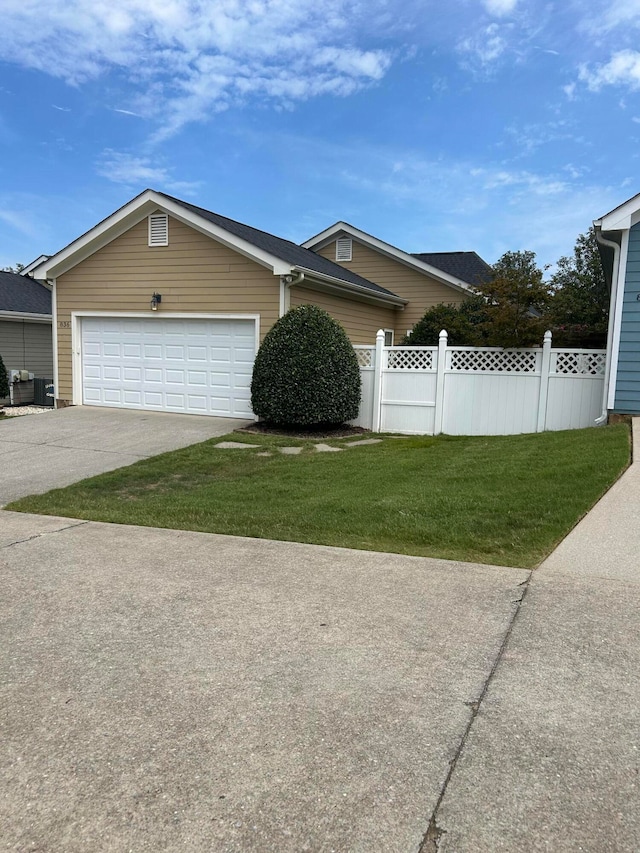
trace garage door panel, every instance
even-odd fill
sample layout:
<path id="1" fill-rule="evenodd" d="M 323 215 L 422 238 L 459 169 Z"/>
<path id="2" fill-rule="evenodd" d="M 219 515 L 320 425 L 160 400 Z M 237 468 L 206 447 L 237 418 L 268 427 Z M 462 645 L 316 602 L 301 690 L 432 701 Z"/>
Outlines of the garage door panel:
<path id="1" fill-rule="evenodd" d="M 207 362 L 207 349 L 206 344 L 202 346 L 189 346 L 187 349 L 187 357 L 189 361 L 198 361 Z"/>
<path id="2" fill-rule="evenodd" d="M 164 374 L 165 378 L 165 382 L 168 384 L 175 384 L 184 385 L 186 379 L 184 370 L 171 369 L 167 369 Z"/>
<path id="3" fill-rule="evenodd" d="M 145 318 L 130 320 L 112 317 L 84 318 L 82 326 L 82 368 L 83 402 L 93 405 L 114 406 L 238 417 L 252 417 L 250 402 L 250 384 L 255 351 L 255 325 L 253 321 L 203 320 L 173 320 L 169 318 Z"/>

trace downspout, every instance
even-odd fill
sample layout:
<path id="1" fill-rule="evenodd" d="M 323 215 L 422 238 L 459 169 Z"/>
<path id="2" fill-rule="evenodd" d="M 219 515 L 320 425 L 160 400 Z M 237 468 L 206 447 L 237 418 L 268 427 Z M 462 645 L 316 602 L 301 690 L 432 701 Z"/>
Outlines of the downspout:
<path id="1" fill-rule="evenodd" d="M 608 402 L 611 368 L 610 362 L 613 343 L 613 333 L 615 318 L 619 277 L 620 252 L 621 248 L 619 244 L 603 237 L 601 231 L 595 228 L 596 240 L 602 245 L 612 249 L 614 253 L 610 305 L 608 325 L 606 359 L 605 364 L 605 375 L 602 410 L 601 415 L 593 421 L 598 426 L 606 423 L 608 416 Z"/>
<path id="2" fill-rule="evenodd" d="M 296 276 L 289 274 L 280 276 L 280 296 L 279 317 L 281 317 L 289 310 L 290 304 L 290 288 L 297 285 L 301 284 L 305 277 L 304 273 L 298 272 Z"/>

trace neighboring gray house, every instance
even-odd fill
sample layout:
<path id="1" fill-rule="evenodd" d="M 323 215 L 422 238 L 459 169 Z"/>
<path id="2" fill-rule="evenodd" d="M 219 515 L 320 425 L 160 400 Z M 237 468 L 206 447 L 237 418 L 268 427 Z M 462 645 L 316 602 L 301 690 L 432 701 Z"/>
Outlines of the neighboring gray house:
<path id="1" fill-rule="evenodd" d="M 38 377 L 51 381 L 53 376 L 51 292 L 46 285 L 23 274 L 0 271 L 0 354 L 7 370 L 26 370 Z M 21 382 L 14 385 L 14 402 L 24 403 L 33 402 L 33 382 Z M 0 405 L 10 402 L 0 399 Z"/>

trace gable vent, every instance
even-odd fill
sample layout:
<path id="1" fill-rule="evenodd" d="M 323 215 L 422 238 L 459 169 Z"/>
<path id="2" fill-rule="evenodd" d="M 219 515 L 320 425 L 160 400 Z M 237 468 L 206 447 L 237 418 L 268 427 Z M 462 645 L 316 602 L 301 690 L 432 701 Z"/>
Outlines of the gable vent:
<path id="1" fill-rule="evenodd" d="M 153 214 L 148 217 L 148 246 L 168 246 L 168 214 Z"/>
<path id="2" fill-rule="evenodd" d="M 339 237 L 336 242 L 336 261 L 352 261 L 352 237 Z"/>

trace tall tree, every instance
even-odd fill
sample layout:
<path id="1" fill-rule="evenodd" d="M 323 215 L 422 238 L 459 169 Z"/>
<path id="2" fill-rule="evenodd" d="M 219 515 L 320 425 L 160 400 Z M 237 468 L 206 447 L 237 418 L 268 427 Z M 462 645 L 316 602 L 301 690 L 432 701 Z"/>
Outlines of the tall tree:
<path id="1" fill-rule="evenodd" d="M 544 271 L 537 266 L 535 253 L 531 251 L 505 252 L 493 266 L 493 274 L 490 279 L 476 286 L 476 291 L 485 298 L 487 319 L 483 324 L 486 344 L 507 347 L 520 347 L 541 343 L 545 325 L 543 316 L 550 299 L 550 286 L 543 279 Z"/>
<path id="2" fill-rule="evenodd" d="M 575 243 L 573 255 L 569 257 L 564 256 L 557 262 L 557 270 L 551 278 L 553 293 L 549 309 L 549 319 L 553 327 L 554 337 L 558 342 L 592 344 L 606 340 L 609 309 L 609 294 L 605 279 L 594 229 L 591 227 L 588 232 L 579 235 Z"/>
<path id="3" fill-rule="evenodd" d="M 16 267 L 8 266 L 1 269 L 5 272 L 18 273 L 18 274 L 24 269 L 25 265 L 24 264 L 18 262 L 15 266 Z"/>

